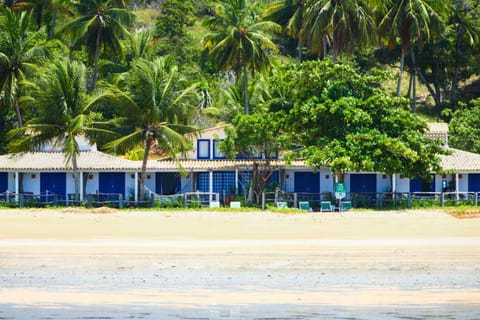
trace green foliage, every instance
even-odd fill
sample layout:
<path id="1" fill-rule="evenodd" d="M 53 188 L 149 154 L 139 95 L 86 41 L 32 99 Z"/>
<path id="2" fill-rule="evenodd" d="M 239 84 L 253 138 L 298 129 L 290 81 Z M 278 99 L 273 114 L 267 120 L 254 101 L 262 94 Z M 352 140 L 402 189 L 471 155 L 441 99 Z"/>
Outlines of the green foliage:
<path id="1" fill-rule="evenodd" d="M 22 81 L 34 76 L 37 68 L 37 63 L 41 63 L 45 53 L 43 46 L 46 39 L 46 35 L 43 29 L 36 31 L 32 31 L 31 19 L 31 15 L 26 12 L 17 13 L 10 9 L 0 7 L 0 107 L 11 108 L 15 110 L 18 126 L 22 126 L 23 122 L 22 116 L 18 100 L 22 93 Z"/>
<path id="2" fill-rule="evenodd" d="M 238 79 L 241 73 L 243 74 L 243 87 L 245 94 L 245 113 L 249 114 L 248 79 L 247 70 L 250 69 L 252 73 L 265 71 L 272 65 L 269 56 L 270 51 L 277 51 L 276 45 L 272 42 L 267 33 L 280 31 L 280 26 L 274 22 L 268 21 L 259 21 L 255 14 L 254 2 L 251 3 L 247 0 L 222 0 L 217 3 L 215 15 L 206 20 L 206 25 L 210 28 L 211 32 L 205 36 L 203 40 L 206 52 L 217 70 L 227 70 L 232 69 L 235 73 Z"/>
<path id="3" fill-rule="evenodd" d="M 227 136 L 220 145 L 221 150 L 230 158 L 234 159 L 238 157 L 242 159 L 253 160 L 253 168 L 251 172 L 251 179 L 248 183 L 248 192 L 247 203 L 251 204 L 255 203 L 259 204 L 261 200 L 261 194 L 266 188 L 275 168 L 271 161 L 277 158 L 280 152 L 285 149 L 289 145 L 288 135 L 283 131 L 286 115 L 282 110 L 276 113 L 266 112 L 259 112 L 251 114 L 238 114 L 232 121 L 232 127 L 226 127 L 225 129 Z"/>
<path id="4" fill-rule="evenodd" d="M 123 53 L 120 40 L 128 34 L 127 27 L 133 23 L 134 19 L 134 15 L 126 9 L 126 3 L 122 0 L 84 0 L 76 3 L 76 9 L 80 16 L 64 26 L 61 31 L 70 36 L 73 42 L 73 48 L 78 49 L 82 47 L 86 47 L 89 59 L 94 66 L 90 87 L 90 91 L 94 90 L 96 85 L 98 69 L 98 62 L 100 55 L 100 49 L 106 56 L 123 58 Z"/>
<path id="5" fill-rule="evenodd" d="M 140 176 L 140 190 L 144 190 L 147 160 L 151 149 L 155 147 L 163 151 L 161 156 L 168 156 L 176 160 L 177 152 L 184 154 L 191 146 L 184 136 L 185 133 L 196 131 L 196 128 L 188 124 L 195 113 L 194 107 L 196 98 L 195 86 L 187 86 L 172 58 L 168 56 L 151 61 L 144 59 L 136 60 L 133 65 L 131 71 L 124 73 L 119 80 L 118 84 L 119 88 L 114 93 L 110 95 L 110 99 L 121 106 L 121 110 L 127 134 L 107 144 L 107 148 L 111 150 L 116 147 L 144 145 L 144 154 L 142 168 Z M 140 200 L 143 200 L 143 193 L 141 193 Z"/>
<path id="6" fill-rule="evenodd" d="M 471 108 L 467 108 L 465 107 L 456 111 L 449 125 L 449 145 L 456 148 L 471 152 L 480 153 L 480 98 L 471 102 Z"/>
<path id="7" fill-rule="evenodd" d="M 160 9 L 161 13 L 156 23 L 156 35 L 159 37 L 181 37 L 186 35 L 188 27 L 193 25 L 193 16 L 194 8 L 191 0 L 163 0 Z"/>
<path id="8" fill-rule="evenodd" d="M 292 73 L 292 82 L 299 84 L 291 114 L 290 123 L 293 141 L 303 147 L 289 156 L 306 158 L 308 163 L 316 167 L 329 166 L 333 172 L 358 171 L 398 173 L 408 177 L 425 176 L 432 170 L 440 170 L 438 155 L 443 150 L 425 137 L 426 124 L 410 112 L 407 100 L 390 97 L 383 93 L 377 82 L 382 79 L 377 76 L 360 74 L 350 65 L 335 65 L 325 62 L 311 62 L 304 66 L 297 67 Z"/>
<path id="9" fill-rule="evenodd" d="M 328 43 L 331 43 L 333 61 L 336 61 L 337 57 L 342 51 L 351 52 L 360 44 L 374 43 L 376 40 L 376 27 L 371 10 L 371 2 L 359 0 L 347 1 L 323 0 L 307 2 L 307 7 L 305 10 L 305 19 L 304 30 L 307 34 L 307 41 L 311 50 L 321 55 L 322 51 L 326 51 Z"/>

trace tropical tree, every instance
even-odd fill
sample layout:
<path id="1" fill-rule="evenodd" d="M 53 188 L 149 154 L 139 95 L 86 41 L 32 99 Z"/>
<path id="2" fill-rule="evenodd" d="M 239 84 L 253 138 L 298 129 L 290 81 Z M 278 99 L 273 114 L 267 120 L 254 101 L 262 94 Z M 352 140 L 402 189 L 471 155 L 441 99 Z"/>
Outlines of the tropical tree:
<path id="1" fill-rule="evenodd" d="M 65 59 L 59 59 L 43 70 L 42 77 L 36 78 L 36 83 L 32 84 L 31 94 L 28 98 L 29 102 L 35 105 L 37 115 L 25 123 L 23 127 L 14 129 L 9 132 L 9 152 L 35 151 L 44 146 L 52 144 L 55 148 L 60 148 L 65 155 L 66 162 L 72 166 L 76 198 L 78 199 L 80 192 L 79 172 L 77 160 L 80 152 L 77 138 L 81 136 L 93 139 L 96 134 L 110 132 L 103 128 L 109 123 L 101 121 L 99 114 L 92 111 L 92 107 L 102 101 L 102 96 L 91 97 L 86 94 L 86 69 L 83 64 Z"/>
<path id="2" fill-rule="evenodd" d="M 480 134 L 480 98 L 471 101 L 469 107 L 465 106 L 455 112 L 452 119 L 449 124 L 449 145 L 455 148 L 471 152 L 480 153 L 480 139 L 478 138 Z"/>
<path id="3" fill-rule="evenodd" d="M 0 8 L 0 100 L 0 104 L 15 110 L 18 127 L 23 126 L 23 121 L 20 109 L 19 100 L 21 88 L 21 82 L 32 75 L 45 52 L 43 46 L 46 36 L 43 30 L 35 31 L 31 31 L 30 20 L 31 15 L 26 12 L 21 12 L 17 13 L 8 8 Z"/>
<path id="4" fill-rule="evenodd" d="M 302 49 L 304 25 L 304 16 L 305 0 L 278 0 L 273 2 L 272 2 L 267 6 L 264 17 L 265 20 L 273 21 L 282 26 L 284 32 L 289 36 L 297 40 L 297 57 L 300 62 L 302 59 Z"/>
<path id="5" fill-rule="evenodd" d="M 386 39 L 388 48 L 394 48 L 398 37 L 400 40 L 401 51 L 400 62 L 400 71 L 397 84 L 396 96 L 399 96 L 400 92 L 402 76 L 405 62 L 405 57 L 411 47 L 412 41 L 419 41 L 423 38 L 429 39 L 437 34 L 441 24 L 443 15 L 448 1 L 436 0 L 402 0 L 396 1 L 390 0 L 386 0 L 387 4 L 385 14 L 378 27 L 382 31 L 383 35 Z M 415 65 L 415 60 L 413 50 L 411 52 L 413 65 Z M 415 73 L 412 78 L 415 79 Z"/>
<path id="6" fill-rule="evenodd" d="M 73 48 L 78 48 L 82 46 L 86 46 L 89 57 L 93 64 L 93 72 L 89 88 L 90 93 L 95 89 L 98 72 L 98 64 L 101 48 L 104 54 L 118 55 L 122 55 L 122 48 L 120 43 L 120 39 L 128 34 L 126 27 L 130 25 L 134 19 L 133 13 L 126 9 L 126 2 L 123 0 L 82 0 L 76 3 L 76 8 L 80 17 L 65 25 L 61 30 L 73 35 L 74 41 Z"/>
<path id="7" fill-rule="evenodd" d="M 286 117 L 286 113 L 280 112 L 274 113 L 266 111 L 262 111 L 249 114 L 237 114 L 232 121 L 232 127 L 226 127 L 227 138 L 219 145 L 225 155 L 232 159 L 239 157 L 253 161 L 252 169 L 246 168 L 241 171 L 250 173 L 249 177 L 242 179 L 248 182 L 248 194 L 246 198 L 246 202 L 259 204 L 261 200 L 261 194 L 265 189 L 276 168 L 273 160 L 277 159 L 280 152 L 286 149 L 289 145 L 287 135 L 284 131 L 284 122 L 281 120 Z"/>
<path id="8" fill-rule="evenodd" d="M 427 177 L 432 170 L 440 170 L 438 154 L 443 153 L 442 148 L 425 137 L 426 124 L 414 114 L 411 114 L 407 99 L 387 96 L 378 85 L 386 80 L 383 74 L 366 74 L 358 72 L 354 66 L 342 64 L 336 64 L 326 61 L 311 61 L 299 65 L 289 64 L 285 68 L 292 85 L 299 88 L 292 97 L 294 105 L 289 114 L 290 127 L 286 131 L 291 132 L 293 145 L 299 146 L 290 156 L 306 159 L 307 163 L 317 168 L 323 166 L 329 167 L 342 181 L 344 172 L 383 172 L 389 174 L 399 173 L 406 177 Z"/>
<path id="9" fill-rule="evenodd" d="M 332 59 L 335 63 L 338 55 L 343 51 L 349 52 L 364 43 L 372 43 L 376 41 L 376 25 L 371 13 L 370 8 L 367 1 L 359 0 L 344 1 L 330 0 L 308 0 L 305 11 L 305 30 L 307 34 L 308 42 L 310 49 L 314 52 L 320 53 L 321 49 L 326 52 L 327 43 L 330 43 L 332 48 Z"/>
<path id="10" fill-rule="evenodd" d="M 249 114 L 248 76 L 247 72 L 249 68 L 253 73 L 266 70 L 271 64 L 269 56 L 269 51 L 277 51 L 276 45 L 272 42 L 267 33 L 270 31 L 280 31 L 280 26 L 274 22 L 268 21 L 257 21 L 256 17 L 252 8 L 247 0 L 220 0 L 216 6 L 215 15 L 207 20 L 206 24 L 211 28 L 212 32 L 206 35 L 203 40 L 205 48 L 216 67 L 221 70 L 233 70 L 238 78 L 240 74 L 243 74 L 243 81 L 245 109 L 245 113 Z"/>
<path id="11" fill-rule="evenodd" d="M 152 146 L 156 146 L 162 150 L 164 156 L 169 156 L 177 160 L 176 154 L 186 152 L 190 146 L 183 134 L 195 131 L 194 127 L 188 124 L 195 111 L 195 103 L 196 95 L 195 86 L 186 86 L 171 56 L 157 58 L 152 61 L 140 59 L 133 64 L 131 71 L 124 73 L 118 84 L 120 90 L 110 97 L 119 104 L 124 113 L 126 123 L 129 127 L 130 133 L 109 143 L 107 147 L 113 149 L 113 147 L 136 146 L 140 144 L 144 145 L 144 152 L 141 172 L 139 177 L 140 201 L 144 200 L 144 192 L 147 162 Z"/>

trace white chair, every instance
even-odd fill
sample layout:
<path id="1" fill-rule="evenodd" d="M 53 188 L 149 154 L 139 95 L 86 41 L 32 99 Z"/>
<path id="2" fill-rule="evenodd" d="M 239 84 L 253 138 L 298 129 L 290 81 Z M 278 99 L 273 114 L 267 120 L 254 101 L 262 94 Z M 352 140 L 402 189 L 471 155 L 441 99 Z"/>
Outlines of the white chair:
<path id="1" fill-rule="evenodd" d="M 241 203 L 238 201 L 231 201 L 230 204 L 230 208 L 241 208 Z"/>
<path id="2" fill-rule="evenodd" d="M 218 201 L 211 201 L 209 205 L 211 209 L 212 208 L 219 208 L 220 206 L 220 202 Z"/>

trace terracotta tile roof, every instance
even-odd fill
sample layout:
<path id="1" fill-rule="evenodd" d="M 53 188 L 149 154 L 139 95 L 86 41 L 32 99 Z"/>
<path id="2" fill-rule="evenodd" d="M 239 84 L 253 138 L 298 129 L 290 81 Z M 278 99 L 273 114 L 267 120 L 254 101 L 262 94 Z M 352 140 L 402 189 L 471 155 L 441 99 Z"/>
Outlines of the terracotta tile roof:
<path id="1" fill-rule="evenodd" d="M 473 153 L 452 148 L 447 148 L 453 153 L 449 155 L 441 155 L 441 165 L 446 171 L 461 172 L 480 172 L 480 154 Z"/>
<path id="2" fill-rule="evenodd" d="M 0 156 L 0 170 L 40 170 L 47 171 L 72 170 L 71 164 L 66 162 L 63 153 L 59 152 L 29 152 L 25 153 L 4 155 Z M 109 170 L 116 171 L 136 171 L 140 167 L 137 162 L 119 158 L 97 151 L 80 152 L 78 159 L 78 166 L 80 170 L 99 171 L 105 171 Z"/>
<path id="3" fill-rule="evenodd" d="M 253 165 L 253 161 L 247 160 L 180 160 L 180 165 L 187 171 L 196 171 L 219 170 L 233 170 L 237 168 L 240 169 L 247 167 L 251 167 Z M 157 160 L 150 160 L 147 164 L 147 171 L 179 171 L 179 165 L 173 161 Z M 302 161 L 294 161 L 288 166 L 292 168 L 304 167 L 305 163 Z M 286 165 L 285 161 L 281 160 L 277 160 L 270 163 L 274 167 L 285 167 Z"/>
<path id="4" fill-rule="evenodd" d="M 66 164 L 64 154 L 57 152 L 37 152 L 33 153 L 28 153 L 0 156 L 0 171 L 60 171 L 72 169 L 70 164 Z M 97 151 L 86 151 L 80 153 L 78 160 L 79 169 L 83 171 L 123 171 L 132 172 L 141 170 L 141 161 L 132 161 L 113 156 Z M 452 154 L 448 155 L 441 155 L 441 164 L 444 169 L 448 171 L 459 172 L 480 172 L 480 154 L 449 148 Z M 253 162 L 249 160 L 180 160 L 181 166 L 187 171 L 230 170 L 240 169 L 252 166 Z M 178 171 L 179 167 L 178 163 L 168 160 L 149 160 L 147 164 L 147 171 Z M 293 161 L 288 167 L 284 160 L 277 160 L 272 162 L 272 167 L 289 168 L 296 169 L 305 167 L 305 161 Z"/>
<path id="5" fill-rule="evenodd" d="M 428 129 L 427 135 L 428 133 L 437 134 L 448 134 L 448 124 L 446 123 L 440 123 L 436 122 L 438 123 L 427 123 Z"/>

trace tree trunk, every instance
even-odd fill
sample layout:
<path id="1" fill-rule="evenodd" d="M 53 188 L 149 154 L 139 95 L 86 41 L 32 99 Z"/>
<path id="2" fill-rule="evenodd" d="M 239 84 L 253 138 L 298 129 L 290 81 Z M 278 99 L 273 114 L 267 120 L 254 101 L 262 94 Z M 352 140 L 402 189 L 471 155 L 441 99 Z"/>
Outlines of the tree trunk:
<path id="1" fill-rule="evenodd" d="M 253 167 L 251 180 L 250 182 L 249 191 L 247 199 L 247 203 L 251 205 L 254 201 L 254 194 L 255 186 L 257 182 L 258 176 L 258 164 L 256 163 L 254 163 Z"/>
<path id="2" fill-rule="evenodd" d="M 411 73 L 409 80 L 409 84 L 407 93 L 407 97 L 411 97 L 412 89 L 412 85 L 413 77 Z"/>
<path id="3" fill-rule="evenodd" d="M 73 155 L 72 160 L 73 177 L 74 181 L 75 200 L 78 201 L 80 200 L 80 183 L 78 167 L 77 159 L 76 155 Z"/>
<path id="4" fill-rule="evenodd" d="M 99 57 L 100 43 L 101 31 L 102 30 L 98 29 L 96 37 L 96 44 L 94 58 L 94 68 L 92 77 L 91 81 L 90 90 L 88 91 L 93 92 L 94 90 L 96 85 L 96 81 L 98 72 L 98 63 Z"/>
<path id="5" fill-rule="evenodd" d="M 460 64 L 460 55 L 459 53 L 461 49 L 461 38 L 463 34 L 462 29 L 462 28 L 459 23 L 456 28 L 457 32 L 456 37 L 455 52 L 455 68 L 454 75 L 452 81 L 451 93 L 450 96 L 451 102 L 453 109 L 456 109 L 458 103 L 457 98 L 457 93 L 459 80 Z"/>
<path id="6" fill-rule="evenodd" d="M 412 99 L 412 109 L 413 113 L 416 113 L 416 78 L 417 74 L 416 69 L 417 71 L 415 58 L 414 51 L 414 46 L 411 46 L 410 50 L 411 54 L 413 68 L 412 77 L 413 75 L 412 82 L 412 92 L 413 90 Z"/>
<path id="7" fill-rule="evenodd" d="M 335 37 L 333 37 L 332 42 L 332 60 L 335 64 L 337 61 L 337 57 L 338 49 L 337 47 L 338 45 L 335 39 Z"/>
<path id="8" fill-rule="evenodd" d="M 404 67 L 405 53 L 403 49 L 401 51 L 400 67 L 400 71 L 397 84 L 396 94 L 395 94 L 397 97 L 400 96 L 400 91 L 402 78 Z"/>
<path id="9" fill-rule="evenodd" d="M 152 139 L 148 137 L 145 146 L 145 151 L 142 163 L 141 174 L 140 172 L 139 183 L 139 200 L 140 202 L 144 201 L 145 191 L 144 193 L 145 186 L 146 170 L 148 158 L 151 147 Z"/>
<path id="10" fill-rule="evenodd" d="M 58 13 L 58 7 L 59 6 L 55 5 L 53 10 L 53 14 L 52 18 L 51 27 L 49 33 L 49 37 L 50 41 L 54 37 L 55 33 L 56 22 Z"/>
<path id="11" fill-rule="evenodd" d="M 246 64 L 244 61 L 243 66 L 243 81 L 245 97 L 245 114 L 249 115 L 249 103 L 248 84 L 248 78 Z"/>
<path id="12" fill-rule="evenodd" d="M 302 60 L 302 43 L 300 38 L 299 36 L 297 43 L 297 53 L 298 61 L 301 62 Z"/>
<path id="13" fill-rule="evenodd" d="M 327 41 L 326 36 L 325 34 L 322 38 L 323 46 L 323 59 L 325 59 L 327 55 Z"/>
<path id="14" fill-rule="evenodd" d="M 23 126 L 23 122 L 19 105 L 18 100 L 15 96 L 14 101 L 14 107 L 17 119 L 18 126 L 19 128 Z"/>

